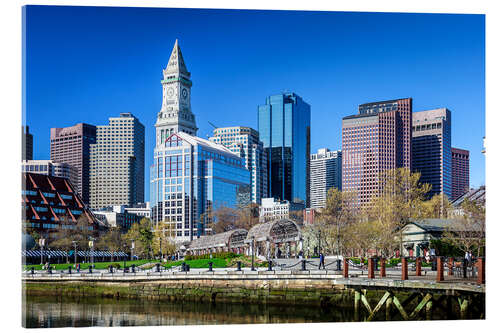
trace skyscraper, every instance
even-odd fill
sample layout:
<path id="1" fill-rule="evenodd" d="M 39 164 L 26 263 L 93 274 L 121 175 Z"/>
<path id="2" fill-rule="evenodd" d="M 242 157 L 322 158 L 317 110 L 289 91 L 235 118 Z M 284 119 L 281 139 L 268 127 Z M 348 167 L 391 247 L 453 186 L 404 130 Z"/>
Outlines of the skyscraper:
<path id="1" fill-rule="evenodd" d="M 29 126 L 23 126 L 22 129 L 22 160 L 32 160 L 33 158 L 33 136 L 29 131 Z"/>
<path id="2" fill-rule="evenodd" d="M 78 176 L 77 184 L 73 184 L 85 204 L 90 204 L 90 145 L 96 142 L 96 127 L 85 123 L 80 123 L 73 126 L 62 128 L 51 128 L 50 137 L 51 142 L 50 151 L 50 159 L 54 162 L 63 163 L 67 163 L 76 169 Z"/>
<path id="3" fill-rule="evenodd" d="M 259 139 L 259 133 L 254 129 L 247 127 L 235 126 L 237 127 L 230 127 L 218 128 L 213 131 L 214 135 L 208 140 L 224 146 L 244 160 L 246 168 L 250 171 L 251 179 L 251 201 L 258 204 L 261 204 L 261 199 L 268 196 L 267 185 L 267 162 L 262 143 Z"/>
<path id="4" fill-rule="evenodd" d="M 176 242 L 189 241 L 197 237 L 211 232 L 209 225 L 214 222 L 212 213 L 222 206 L 233 208 L 238 207 L 240 198 L 248 198 L 250 189 L 250 172 L 245 168 L 243 159 L 223 146 L 201 138 L 195 137 L 183 132 L 178 132 L 169 136 L 164 143 L 155 147 L 154 154 L 154 163 L 151 169 L 151 201 L 153 222 L 166 221 L 175 230 Z"/>
<path id="5" fill-rule="evenodd" d="M 340 190 L 342 189 L 342 153 L 340 150 L 336 151 L 331 151 L 326 148 L 322 148 L 315 154 L 310 154 L 310 208 L 324 208 L 326 203 L 327 193 L 330 188 L 334 187 Z"/>
<path id="6" fill-rule="evenodd" d="M 98 209 L 109 206 L 118 205 L 132 205 L 144 201 L 144 164 L 145 136 L 144 127 L 137 118 L 130 113 L 120 113 L 119 117 L 109 117 L 109 125 L 97 126 L 97 136 L 96 143 L 90 146 L 91 161 L 90 166 L 90 205 L 92 209 Z"/>
<path id="7" fill-rule="evenodd" d="M 381 189 L 378 179 L 378 175 L 385 170 L 403 167 L 411 169 L 411 161 L 412 98 L 385 101 L 363 104 L 358 107 L 358 114 L 344 117 L 342 123 L 342 190 L 356 193 L 357 197 L 355 205 L 359 206 L 368 204 L 373 196 L 378 196 Z"/>
<path id="8" fill-rule="evenodd" d="M 452 188 L 451 201 L 452 201 L 458 198 L 469 190 L 469 151 L 457 148 L 451 148 L 452 160 Z"/>
<path id="9" fill-rule="evenodd" d="M 260 139 L 263 143 L 268 162 L 267 166 L 269 195 L 274 198 L 296 202 L 301 201 L 309 208 L 309 172 L 310 138 L 310 121 L 311 115 L 310 106 L 294 93 L 284 93 L 266 97 L 266 104 L 258 107 L 258 124 Z"/>
<path id="10" fill-rule="evenodd" d="M 445 108 L 417 112 L 412 115 L 413 122 L 412 131 L 412 171 L 421 173 L 420 182 L 432 185 L 431 189 L 428 194 L 429 197 L 442 193 L 450 199 L 452 190 L 451 143 L 451 114 L 449 110 Z"/>
<path id="11" fill-rule="evenodd" d="M 156 144 L 164 143 L 167 137 L 173 133 L 184 132 L 195 136 L 197 132 L 195 117 L 191 110 L 191 105 L 190 101 L 192 81 L 190 79 L 191 75 L 186 66 L 177 40 L 176 39 L 167 67 L 163 71 L 163 80 L 161 81 L 163 88 L 163 97 L 161 109 L 157 116 L 156 126 Z"/>

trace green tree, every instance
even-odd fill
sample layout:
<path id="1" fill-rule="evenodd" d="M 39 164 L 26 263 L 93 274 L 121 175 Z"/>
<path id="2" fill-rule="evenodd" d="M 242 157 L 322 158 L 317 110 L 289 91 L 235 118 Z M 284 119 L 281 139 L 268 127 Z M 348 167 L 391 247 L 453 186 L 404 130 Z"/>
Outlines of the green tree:
<path id="1" fill-rule="evenodd" d="M 446 195 L 441 193 L 442 194 L 436 194 L 430 199 L 426 201 L 422 202 L 421 218 L 438 218 L 445 219 L 449 217 L 449 214 L 452 208 L 451 204 Z"/>
<path id="2" fill-rule="evenodd" d="M 162 221 L 155 226 L 153 233 L 153 244 L 152 244 L 154 255 L 160 255 L 163 260 L 164 255 L 170 255 L 176 252 L 176 246 L 173 240 L 175 236 L 175 224 Z"/>
<path id="3" fill-rule="evenodd" d="M 403 231 L 403 227 L 410 222 L 411 219 L 416 219 L 421 218 L 422 205 L 427 193 L 430 189 L 430 185 L 420 183 L 420 173 L 411 173 L 408 168 L 389 169 L 379 175 L 379 182 L 382 188 L 381 195 L 373 201 L 373 206 L 377 206 L 376 210 L 384 211 L 384 223 L 393 230 L 397 232 L 397 237 L 399 244 L 400 253 L 402 253 Z"/>
<path id="4" fill-rule="evenodd" d="M 153 233 L 153 229 L 151 221 L 149 218 L 144 218 L 138 223 L 134 223 L 127 233 L 123 236 L 123 240 L 130 244 L 134 240 L 135 247 L 134 251 L 135 253 L 144 257 L 151 258 L 152 250 L 152 244 L 154 236 Z"/>

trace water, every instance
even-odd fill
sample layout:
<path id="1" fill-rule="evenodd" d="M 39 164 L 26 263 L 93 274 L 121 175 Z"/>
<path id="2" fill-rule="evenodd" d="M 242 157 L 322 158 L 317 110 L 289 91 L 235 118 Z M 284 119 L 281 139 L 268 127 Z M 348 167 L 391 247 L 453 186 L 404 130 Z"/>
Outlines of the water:
<path id="1" fill-rule="evenodd" d="M 117 326 L 147 326 L 170 325 L 203 325 L 207 324 L 298 323 L 355 321 L 353 309 L 333 307 L 324 308 L 311 306 L 288 306 L 236 304 L 225 303 L 173 302 L 144 300 L 116 299 L 108 299 L 97 297 L 78 298 L 50 296 L 27 296 L 23 312 L 24 326 L 28 328 L 79 327 L 100 326 L 104 327 Z M 432 319 L 457 319 L 456 315 L 450 316 L 436 310 Z M 376 320 L 385 320 L 385 311 L 380 311 Z M 402 320 L 397 312 L 392 320 Z M 362 320 L 368 314 L 364 311 L 360 319 Z"/>
<path id="2" fill-rule="evenodd" d="M 27 296 L 23 313 L 26 328 L 78 327 L 101 326 L 105 327 L 116 326 L 143 326 L 176 325 L 229 324 L 274 323 L 304 323 L 334 321 L 349 321 L 354 319 L 352 312 L 347 309 L 340 310 L 324 309 L 318 307 L 257 305 L 222 303 L 218 304 L 187 302 L 180 303 L 139 300 L 91 298 L 62 298 L 55 296 Z"/>

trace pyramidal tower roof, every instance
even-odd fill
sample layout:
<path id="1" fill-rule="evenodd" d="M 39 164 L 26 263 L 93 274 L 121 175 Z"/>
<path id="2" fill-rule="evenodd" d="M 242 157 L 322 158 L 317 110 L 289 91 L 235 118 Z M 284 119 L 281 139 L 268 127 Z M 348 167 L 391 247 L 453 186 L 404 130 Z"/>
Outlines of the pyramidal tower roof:
<path id="1" fill-rule="evenodd" d="M 190 73 L 188 71 L 183 58 L 181 50 L 178 43 L 178 40 L 176 39 L 173 49 L 171 53 L 167 67 L 165 70 L 166 73 L 182 73 L 190 77 Z"/>

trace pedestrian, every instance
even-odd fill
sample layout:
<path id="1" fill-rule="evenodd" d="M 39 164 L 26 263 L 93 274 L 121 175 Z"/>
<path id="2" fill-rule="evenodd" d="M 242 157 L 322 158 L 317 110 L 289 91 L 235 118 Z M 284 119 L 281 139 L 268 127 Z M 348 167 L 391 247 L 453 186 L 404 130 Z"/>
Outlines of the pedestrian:
<path id="1" fill-rule="evenodd" d="M 325 269 L 324 256 L 322 252 L 320 252 L 319 260 L 320 259 L 319 265 L 319 269 L 321 269 L 322 266 L 324 270 Z"/>
<path id="2" fill-rule="evenodd" d="M 466 261 L 468 266 L 470 266 L 472 259 L 471 253 L 470 251 L 466 251 L 465 256 Z"/>

